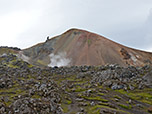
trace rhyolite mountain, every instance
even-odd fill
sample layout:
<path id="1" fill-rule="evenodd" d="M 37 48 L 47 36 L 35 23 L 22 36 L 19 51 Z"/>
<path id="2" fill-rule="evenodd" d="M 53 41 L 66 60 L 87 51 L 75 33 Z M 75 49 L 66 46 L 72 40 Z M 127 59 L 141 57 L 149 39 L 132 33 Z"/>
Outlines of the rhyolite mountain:
<path id="1" fill-rule="evenodd" d="M 70 60 L 69 64 L 67 65 L 71 66 L 76 65 L 76 66 L 87 65 L 96 65 L 115 64 L 115 63 L 120 65 L 123 66 L 133 65 L 134 66 L 142 66 L 148 63 L 151 63 L 152 59 L 152 53 L 147 52 L 134 49 L 124 46 L 108 39 L 102 36 L 83 30 L 75 29 L 71 29 L 60 35 L 53 38 L 48 39 L 44 42 L 38 44 L 24 50 L 20 51 L 20 55 L 30 63 L 41 66 L 46 66 L 50 64 L 52 62 L 50 58 L 50 54 L 57 55 L 61 53 L 64 53 L 65 58 Z"/>
<path id="2" fill-rule="evenodd" d="M 0 47 L 0 114 L 71 114 L 152 114 L 152 72 L 151 57 L 152 53 L 137 50 L 126 47 L 109 40 L 101 36 L 82 30 L 72 29 L 59 36 L 49 39 L 49 38 L 44 42 L 24 50 L 14 47 L 9 47 L 5 46 Z M 45 66 L 51 66 L 55 65 L 55 62 L 60 62 L 60 65 L 70 65 L 67 67 L 42 67 Z M 90 65 L 100 65 L 98 66 L 88 66 Z M 79 65 L 77 66 L 69 66 L 71 65 Z M 135 67 L 140 66 L 142 67 Z"/>

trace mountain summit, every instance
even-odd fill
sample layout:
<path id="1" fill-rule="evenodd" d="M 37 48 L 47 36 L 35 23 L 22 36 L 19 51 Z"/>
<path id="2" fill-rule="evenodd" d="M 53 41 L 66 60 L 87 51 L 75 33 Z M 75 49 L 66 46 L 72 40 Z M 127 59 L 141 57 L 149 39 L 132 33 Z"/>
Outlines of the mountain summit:
<path id="1" fill-rule="evenodd" d="M 44 42 L 23 50 L 22 49 L 22 54 L 30 59 L 27 60 L 34 65 L 47 66 L 69 66 L 78 65 L 76 66 L 85 65 L 97 65 L 114 64 L 118 64 L 122 66 L 126 66 L 130 65 L 137 66 L 142 66 L 148 63 L 151 63 L 152 59 L 152 53 L 142 51 L 130 48 L 117 43 L 110 40 L 102 36 L 83 30 L 75 29 L 71 29 L 60 35 L 49 39 L 47 36 L 47 40 Z"/>

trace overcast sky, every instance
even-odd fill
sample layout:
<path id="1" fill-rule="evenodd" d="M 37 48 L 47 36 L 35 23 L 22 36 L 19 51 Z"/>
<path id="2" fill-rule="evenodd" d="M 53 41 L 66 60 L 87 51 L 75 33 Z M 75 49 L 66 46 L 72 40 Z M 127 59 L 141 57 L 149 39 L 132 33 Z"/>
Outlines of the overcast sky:
<path id="1" fill-rule="evenodd" d="M 48 34 L 50 37 L 58 35 L 62 33 L 71 28 L 75 28 L 84 29 L 105 36 L 110 39 L 117 42 L 127 46 L 139 49 L 152 51 L 152 0 L 0 0 L 0 46 L 11 46 L 18 47 L 23 49 L 31 46 L 37 43 L 45 41 Z"/>

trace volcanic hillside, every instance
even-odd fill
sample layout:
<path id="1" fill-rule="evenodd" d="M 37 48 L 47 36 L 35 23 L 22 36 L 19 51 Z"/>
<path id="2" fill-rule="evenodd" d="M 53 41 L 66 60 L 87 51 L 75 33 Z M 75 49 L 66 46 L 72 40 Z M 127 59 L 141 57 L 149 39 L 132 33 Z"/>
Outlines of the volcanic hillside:
<path id="1" fill-rule="evenodd" d="M 75 29 L 71 29 L 66 32 L 60 35 L 53 38 L 48 39 L 44 42 L 31 47 L 23 50 L 24 51 L 20 51 L 21 55 L 27 58 L 29 62 L 35 65 L 43 66 L 47 66 L 54 62 L 53 56 L 54 57 L 55 55 L 55 62 L 60 61 L 60 62 L 67 61 L 67 63 L 65 64 L 60 65 L 62 66 L 67 65 L 71 66 L 76 65 L 78 66 L 83 65 L 97 65 L 114 64 L 118 64 L 122 66 L 126 66 L 130 65 L 137 66 L 142 66 L 148 63 L 151 63 L 152 59 L 152 53 L 150 53 L 130 48 L 114 42 L 102 36 L 83 30 Z M 59 60 L 62 59 L 64 60 Z"/>

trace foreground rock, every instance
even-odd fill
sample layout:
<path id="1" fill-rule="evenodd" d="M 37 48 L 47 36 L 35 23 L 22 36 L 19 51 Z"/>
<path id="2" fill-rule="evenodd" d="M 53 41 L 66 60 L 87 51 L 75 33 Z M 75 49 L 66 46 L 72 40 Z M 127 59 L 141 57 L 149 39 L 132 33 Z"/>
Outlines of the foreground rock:
<path id="1" fill-rule="evenodd" d="M 102 114 L 107 113 L 126 114 L 130 113 L 137 114 L 146 114 L 151 113 L 152 99 L 152 89 L 151 76 L 152 67 L 148 65 L 143 67 L 136 67 L 130 66 L 125 68 L 118 65 L 94 66 L 88 66 L 56 67 L 48 68 L 41 69 L 37 67 L 31 65 L 17 58 L 17 56 L 11 54 L 0 57 L 1 62 L 0 65 L 0 114 L 50 114 L 69 114 L 73 113 L 86 114 Z"/>

